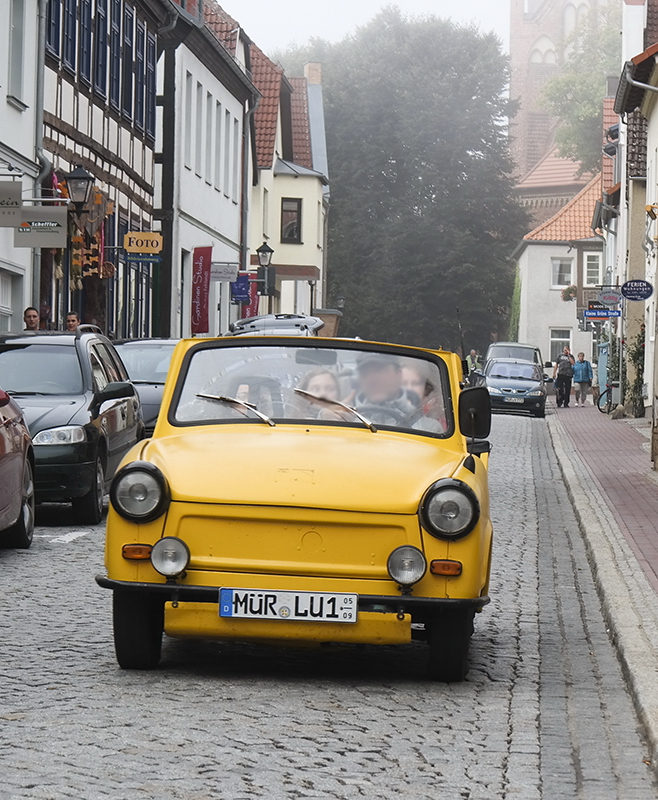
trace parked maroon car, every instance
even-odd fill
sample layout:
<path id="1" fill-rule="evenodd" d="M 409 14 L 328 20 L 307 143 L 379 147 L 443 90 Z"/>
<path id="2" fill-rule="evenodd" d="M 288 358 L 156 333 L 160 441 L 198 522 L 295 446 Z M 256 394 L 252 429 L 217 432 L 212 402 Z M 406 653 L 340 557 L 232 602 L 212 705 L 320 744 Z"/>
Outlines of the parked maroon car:
<path id="1" fill-rule="evenodd" d="M 35 512 L 34 473 L 34 458 L 30 433 L 24 421 L 22 411 L 15 401 L 4 390 L 0 389 L 0 546 L 6 547 L 29 548 L 33 540 Z"/>

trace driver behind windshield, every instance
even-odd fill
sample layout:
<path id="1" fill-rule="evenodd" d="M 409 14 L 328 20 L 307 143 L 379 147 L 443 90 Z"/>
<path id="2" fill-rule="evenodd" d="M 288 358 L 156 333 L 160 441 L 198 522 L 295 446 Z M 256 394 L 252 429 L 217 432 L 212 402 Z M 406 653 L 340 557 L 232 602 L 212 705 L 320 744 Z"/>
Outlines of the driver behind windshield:
<path id="1" fill-rule="evenodd" d="M 358 387 L 354 402 L 356 408 L 375 423 L 400 426 L 431 432 L 443 432 L 444 428 L 439 422 L 424 415 L 423 410 L 418 408 L 419 396 L 403 387 L 403 375 L 399 358 L 392 354 L 371 352 L 360 352 L 356 359 Z"/>

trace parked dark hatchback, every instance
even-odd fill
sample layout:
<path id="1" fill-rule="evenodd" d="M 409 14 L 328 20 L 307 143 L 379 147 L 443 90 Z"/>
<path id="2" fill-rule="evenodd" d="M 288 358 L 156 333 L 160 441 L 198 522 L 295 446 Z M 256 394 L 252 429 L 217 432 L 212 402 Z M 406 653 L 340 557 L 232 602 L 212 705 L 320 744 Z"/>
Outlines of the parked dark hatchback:
<path id="1" fill-rule="evenodd" d="M 122 457 L 144 434 L 139 398 L 122 362 L 110 341 L 91 327 L 82 325 L 75 333 L 43 332 L 0 335 L 0 384 L 21 406 L 32 437 L 35 460 L 36 501 L 72 501 L 79 522 L 96 524 L 102 518 L 104 494 Z"/>
<path id="2" fill-rule="evenodd" d="M 117 341 L 114 344 L 122 359 L 127 369 L 130 379 L 137 389 L 140 398 L 146 437 L 151 437 L 153 433 L 161 405 L 163 389 L 173 351 L 179 339 L 155 339 L 136 339 Z"/>
<path id="3" fill-rule="evenodd" d="M 528 361 L 511 359 L 496 359 L 487 362 L 484 372 L 492 409 L 505 410 L 528 411 L 538 417 L 543 417 L 545 413 L 546 394 L 545 377 L 539 365 Z"/>

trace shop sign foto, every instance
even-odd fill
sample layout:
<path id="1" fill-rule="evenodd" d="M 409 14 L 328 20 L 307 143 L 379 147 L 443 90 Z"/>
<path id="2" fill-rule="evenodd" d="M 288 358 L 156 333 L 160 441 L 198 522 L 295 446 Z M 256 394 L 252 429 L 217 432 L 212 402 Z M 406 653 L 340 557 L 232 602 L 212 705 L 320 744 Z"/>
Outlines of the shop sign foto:
<path id="1" fill-rule="evenodd" d="M 153 255 L 161 253 L 163 246 L 163 238 L 161 233 L 157 232 L 135 231 L 129 231 L 124 236 L 124 250 L 130 254 L 149 254 Z"/>
<path id="2" fill-rule="evenodd" d="M 51 248 L 65 248 L 67 244 L 67 206 L 36 206 L 28 207 L 22 207 L 20 225 L 14 228 L 14 247 Z"/>
<path id="3" fill-rule="evenodd" d="M 0 227 L 15 227 L 21 224 L 22 194 L 22 181 L 0 181 Z"/>

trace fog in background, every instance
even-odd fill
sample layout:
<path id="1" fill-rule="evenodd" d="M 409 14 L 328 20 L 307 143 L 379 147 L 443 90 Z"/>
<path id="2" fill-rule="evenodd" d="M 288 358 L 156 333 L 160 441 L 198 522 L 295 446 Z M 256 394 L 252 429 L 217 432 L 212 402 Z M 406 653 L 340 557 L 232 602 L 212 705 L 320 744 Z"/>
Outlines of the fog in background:
<path id="1" fill-rule="evenodd" d="M 412 16 L 430 14 L 451 19 L 460 24 L 476 23 L 483 32 L 494 31 L 502 41 L 507 51 L 509 36 L 509 0 L 400 0 L 390 3 L 383 0 L 296 0 L 218 0 L 223 9 L 238 21 L 247 34 L 266 54 L 283 49 L 292 44 L 304 45 L 311 37 L 323 38 L 333 42 L 341 39 L 374 17 L 380 9 L 388 5 L 397 5 L 403 14 Z"/>

